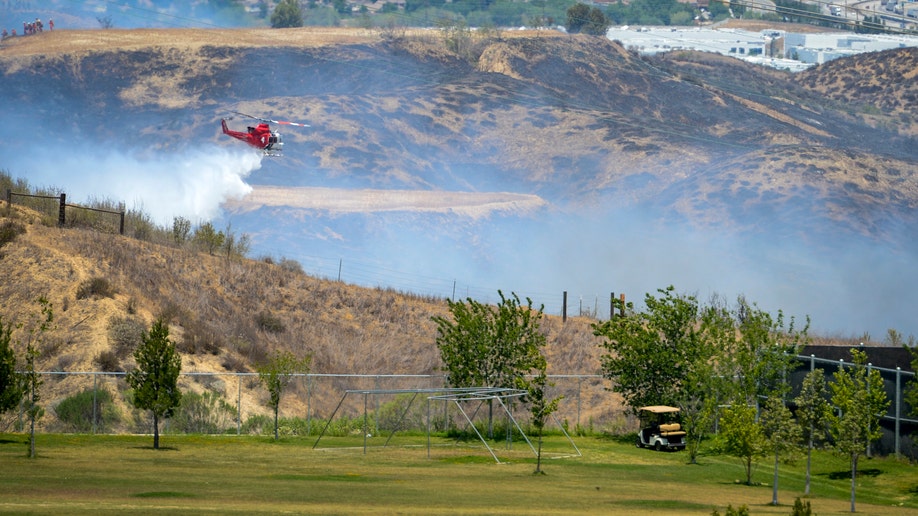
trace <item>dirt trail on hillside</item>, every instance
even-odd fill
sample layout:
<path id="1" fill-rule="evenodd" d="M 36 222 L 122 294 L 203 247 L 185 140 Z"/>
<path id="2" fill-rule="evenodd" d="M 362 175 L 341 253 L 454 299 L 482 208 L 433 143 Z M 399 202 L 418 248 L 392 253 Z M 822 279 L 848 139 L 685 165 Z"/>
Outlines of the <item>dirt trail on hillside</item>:
<path id="1" fill-rule="evenodd" d="M 295 187 L 255 186 L 250 194 L 241 199 L 227 201 L 225 208 L 239 212 L 250 211 L 269 206 L 284 206 L 296 208 L 321 210 L 337 213 L 361 213 L 403 211 L 456 213 L 475 218 L 487 217 L 493 211 L 510 211 L 517 213 L 535 210 L 547 206 L 547 202 L 536 195 L 499 192 L 465 192 L 362 189 L 358 190 L 315 187 Z"/>

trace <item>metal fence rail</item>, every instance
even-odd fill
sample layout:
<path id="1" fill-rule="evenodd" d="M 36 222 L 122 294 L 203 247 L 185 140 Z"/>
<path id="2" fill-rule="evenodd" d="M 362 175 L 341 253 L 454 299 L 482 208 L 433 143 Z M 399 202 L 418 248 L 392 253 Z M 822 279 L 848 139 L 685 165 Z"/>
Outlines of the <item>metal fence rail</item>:
<path id="1" fill-rule="evenodd" d="M 284 431 L 289 434 L 314 435 L 332 417 L 363 419 L 364 403 L 355 398 L 336 408 L 343 392 L 359 390 L 389 392 L 373 396 L 369 402 L 375 431 L 388 424 L 391 412 L 399 410 L 404 403 L 399 400 L 399 392 L 447 388 L 446 377 L 442 375 L 309 373 L 296 375 L 282 396 L 279 417 L 287 422 Z M 40 372 L 44 380 L 41 390 L 46 413 L 39 424 L 43 431 L 97 433 L 148 433 L 151 426 L 148 415 L 132 408 L 124 372 L 57 372 Z M 182 372 L 178 386 L 196 403 L 164 422 L 163 432 L 220 433 L 263 433 L 270 414 L 268 395 L 256 373 L 210 372 Z M 549 374 L 549 397 L 564 396 L 555 417 L 569 432 L 597 432 L 624 433 L 635 429 L 635 420 L 616 394 L 610 392 L 608 381 L 596 374 Z M 909 435 L 918 431 L 918 420 L 910 417 L 912 408 L 904 401 L 905 388 L 916 377 L 914 372 L 868 366 L 881 373 L 891 405 L 881 419 L 885 434 L 872 449 L 879 453 L 892 453 L 918 457 L 918 450 Z M 807 372 L 817 368 L 823 369 L 828 379 L 841 367 L 854 367 L 852 363 L 797 355 L 797 368 L 786 378 L 795 397 Z M 21 428 L 23 414 L 6 414 L 0 422 L 0 431 Z M 64 406 L 81 393 L 92 401 L 83 400 L 82 412 L 65 411 Z"/>

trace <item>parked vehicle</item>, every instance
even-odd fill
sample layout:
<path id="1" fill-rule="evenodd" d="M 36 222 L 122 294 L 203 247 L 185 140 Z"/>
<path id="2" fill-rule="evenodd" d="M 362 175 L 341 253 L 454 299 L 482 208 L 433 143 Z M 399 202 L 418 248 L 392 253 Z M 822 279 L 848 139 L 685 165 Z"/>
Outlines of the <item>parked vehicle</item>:
<path id="1" fill-rule="evenodd" d="M 665 450 L 682 450 L 686 448 L 685 433 L 679 420 L 679 408 L 659 405 L 638 408 L 641 425 L 637 439 L 637 446 L 641 448 L 652 448 L 658 451 Z"/>

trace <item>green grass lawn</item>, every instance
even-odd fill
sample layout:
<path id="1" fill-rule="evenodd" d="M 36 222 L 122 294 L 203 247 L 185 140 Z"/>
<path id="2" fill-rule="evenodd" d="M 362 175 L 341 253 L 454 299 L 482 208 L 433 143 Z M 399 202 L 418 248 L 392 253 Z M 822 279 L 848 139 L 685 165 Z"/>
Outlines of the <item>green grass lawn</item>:
<path id="1" fill-rule="evenodd" d="M 435 437 L 429 458 L 426 436 L 400 437 L 382 449 L 383 438 L 371 438 L 365 454 L 362 438 L 324 438 L 314 450 L 315 438 L 285 438 L 278 442 L 262 437 L 163 435 L 160 450 L 153 450 L 151 436 L 38 435 L 36 459 L 27 458 L 27 437 L 17 434 L 0 434 L 0 513 L 100 514 L 105 513 L 181 513 L 444 514 L 710 514 L 715 507 L 723 514 L 727 504 L 748 506 L 751 514 L 790 514 L 794 499 L 803 493 L 804 462 L 782 467 L 778 507 L 771 506 L 771 466 L 766 460 L 757 467 L 754 487 L 737 483 L 744 475 L 737 459 L 721 456 L 701 456 L 698 466 L 686 464 L 687 454 L 653 452 L 609 439 L 586 437 L 574 439 L 583 456 L 576 456 L 566 439 L 549 437 L 543 462 L 544 475 L 534 475 L 535 459 L 525 443 L 493 445 L 502 462 L 497 464 L 484 447 Z M 913 465 L 890 459 L 862 460 L 863 476 L 858 479 L 857 508 L 861 514 L 896 515 L 915 514 L 918 509 L 918 473 Z M 811 502 L 816 515 L 848 514 L 850 482 L 845 461 L 821 452 L 815 460 Z"/>

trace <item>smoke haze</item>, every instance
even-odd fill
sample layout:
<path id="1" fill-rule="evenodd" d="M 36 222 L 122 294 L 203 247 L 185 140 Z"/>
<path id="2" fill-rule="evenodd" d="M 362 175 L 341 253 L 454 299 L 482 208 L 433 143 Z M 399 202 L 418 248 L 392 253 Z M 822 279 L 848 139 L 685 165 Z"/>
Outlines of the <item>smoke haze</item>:
<path id="1" fill-rule="evenodd" d="M 219 217 L 222 203 L 230 199 L 241 198 L 253 190 L 244 179 L 261 166 L 261 155 L 247 150 L 232 150 L 211 145 L 172 153 L 162 153 L 143 157 L 124 151 L 84 148 L 44 148 L 41 152 L 29 151 L 10 156 L 0 155 L 16 177 L 25 177 L 34 188 L 60 188 L 76 203 L 91 199 L 108 200 L 125 203 L 126 208 L 141 210 L 150 215 L 156 224 L 171 227 L 173 217 L 181 216 L 193 221 L 208 220 Z"/>

